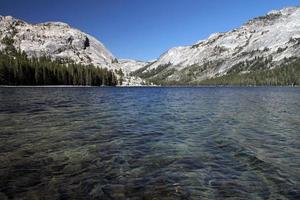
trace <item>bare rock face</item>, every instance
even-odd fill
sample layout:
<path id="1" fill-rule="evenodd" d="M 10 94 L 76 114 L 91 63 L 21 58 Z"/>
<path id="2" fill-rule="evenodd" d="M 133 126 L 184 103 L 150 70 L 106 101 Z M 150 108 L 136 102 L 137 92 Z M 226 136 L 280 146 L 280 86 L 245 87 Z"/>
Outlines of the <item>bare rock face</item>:
<path id="1" fill-rule="evenodd" d="M 300 56 L 300 7 L 292 7 L 270 12 L 265 16 L 256 18 L 249 21 L 240 27 L 229 32 L 212 34 L 208 39 L 202 40 L 191 46 L 174 47 L 162 55 L 157 61 L 145 68 L 143 72 L 138 72 L 141 77 L 161 79 L 172 81 L 178 81 L 183 80 L 188 82 L 204 80 L 210 78 L 224 75 L 233 72 L 246 73 L 258 67 L 274 68 L 280 64 L 285 60 Z"/>
<path id="2" fill-rule="evenodd" d="M 4 17 L 0 17 L 0 40 L 7 36 L 10 37 L 14 40 L 14 46 L 19 50 L 23 51 L 30 57 L 37 57 L 46 56 L 55 59 L 60 59 L 70 61 L 87 65 L 92 64 L 101 67 L 106 67 L 110 68 L 114 57 L 105 47 L 102 43 L 98 41 L 93 37 L 76 29 L 72 28 L 67 24 L 59 22 L 50 22 L 33 25 L 9 16 Z M 0 44 L 1 49 L 5 48 Z"/>
<path id="3" fill-rule="evenodd" d="M 130 73 L 139 69 L 145 66 L 151 62 L 137 61 L 138 60 L 125 59 L 119 59 L 118 61 L 120 66 L 122 66 L 122 71 L 123 69 L 124 73 L 129 75 Z"/>
<path id="4" fill-rule="evenodd" d="M 222 33 L 214 33 L 208 39 L 199 41 L 193 45 L 177 47 L 171 49 L 160 56 L 157 60 L 150 62 L 145 62 L 126 59 L 116 59 L 109 50 L 106 49 L 104 45 L 93 37 L 89 35 L 71 27 L 67 24 L 60 22 L 50 22 L 33 25 L 9 16 L 0 16 L 0 51 L 5 48 L 4 38 L 8 37 L 13 39 L 13 44 L 17 50 L 23 51 L 30 57 L 38 57 L 45 56 L 69 62 L 80 63 L 86 65 L 92 64 L 98 67 L 105 67 L 116 71 L 122 69 L 124 81 L 128 84 L 132 82 L 136 85 L 145 83 L 143 79 L 153 79 L 174 82 L 178 81 L 186 83 L 199 81 L 232 73 L 246 73 L 261 68 L 271 69 L 296 58 L 300 56 L 300 7 L 291 7 L 283 9 L 271 11 L 267 15 L 250 20 L 240 27 L 228 32 Z"/>
<path id="5" fill-rule="evenodd" d="M 10 16 L 0 16 L 0 51 L 5 48 L 5 43 L 2 41 L 7 37 L 13 39 L 14 43 L 13 44 L 16 49 L 25 52 L 30 57 L 38 58 L 44 56 L 54 59 L 58 59 L 66 63 L 73 62 L 85 65 L 93 65 L 99 67 L 111 69 L 115 71 L 121 69 L 125 76 L 124 80 L 135 80 L 133 81 L 127 81 L 126 84 L 131 85 L 131 84 L 138 85 L 144 81 L 140 78 L 130 76 L 130 72 L 136 70 L 140 67 L 146 66 L 147 62 L 131 60 L 118 60 L 104 45 L 92 36 L 71 27 L 68 24 L 60 22 L 49 22 L 38 24 L 29 24 L 21 20 L 16 19 Z"/>
<path id="6" fill-rule="evenodd" d="M 139 77 L 135 76 L 131 76 L 133 75 L 131 73 L 135 71 L 144 67 L 150 63 L 150 62 L 139 61 L 128 59 L 120 59 L 119 61 L 119 65 L 120 67 L 123 71 L 125 75 L 123 85 L 125 85 L 130 86 L 128 85 L 137 86 L 146 85 L 148 84 L 144 80 Z"/>

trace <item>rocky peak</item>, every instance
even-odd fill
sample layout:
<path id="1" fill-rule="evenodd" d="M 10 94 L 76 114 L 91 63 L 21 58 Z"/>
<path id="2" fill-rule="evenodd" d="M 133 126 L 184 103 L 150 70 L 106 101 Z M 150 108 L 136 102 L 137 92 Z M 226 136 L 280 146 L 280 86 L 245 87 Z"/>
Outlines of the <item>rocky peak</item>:
<path id="1" fill-rule="evenodd" d="M 68 24 L 60 22 L 49 22 L 37 24 L 29 24 L 23 21 L 14 18 L 10 16 L 2 16 L 0 19 L 0 37 L 1 41 L 5 37 L 9 37 L 13 39 L 15 48 L 25 52 L 30 57 L 37 57 L 46 56 L 51 58 L 71 61 L 87 65 L 92 64 L 101 67 L 106 67 L 110 68 L 114 57 L 105 47 L 104 45 L 93 37 L 69 26 Z M 0 49 L 3 49 L 3 44 L 0 44 Z"/>
<path id="2" fill-rule="evenodd" d="M 67 23 L 59 22 L 47 22 L 38 24 L 40 26 L 45 26 L 50 27 L 57 26 L 63 28 L 71 28 Z"/>
<path id="3" fill-rule="evenodd" d="M 144 74 L 151 74 L 152 77 L 158 77 L 172 81 L 176 81 L 182 78 L 187 79 L 186 74 L 190 74 L 188 81 L 196 80 L 200 80 L 223 75 L 231 71 L 230 69 L 243 63 L 255 63 L 264 62 L 269 64 L 259 65 L 269 68 L 276 67 L 286 59 L 300 56 L 300 7 L 290 7 L 277 11 L 270 11 L 267 15 L 250 20 L 240 27 L 225 33 L 215 33 L 211 35 L 205 40 L 201 40 L 192 46 L 178 47 L 173 48 L 162 55 L 159 59 L 144 70 Z M 246 67 L 246 71 L 252 70 Z"/>

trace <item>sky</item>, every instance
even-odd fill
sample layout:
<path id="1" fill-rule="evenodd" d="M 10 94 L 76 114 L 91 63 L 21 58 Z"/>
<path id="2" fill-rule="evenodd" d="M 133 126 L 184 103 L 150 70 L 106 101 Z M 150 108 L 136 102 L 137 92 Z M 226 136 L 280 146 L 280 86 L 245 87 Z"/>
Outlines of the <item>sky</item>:
<path id="1" fill-rule="evenodd" d="M 152 60 L 157 58 L 163 53 L 172 47 L 190 45 L 202 39 L 206 39 L 211 33 L 229 31 L 243 24 L 248 20 L 254 17 L 264 15 L 268 12 L 274 9 L 280 9 L 289 6 L 300 6 L 300 0 L 83 0 L 0 0 L 0 15 L 4 16 L 9 15 L 26 21 L 30 23 L 39 23 L 49 21 L 62 21 L 84 32 L 91 34 L 104 44 L 117 58 L 126 58 L 140 60 Z"/>

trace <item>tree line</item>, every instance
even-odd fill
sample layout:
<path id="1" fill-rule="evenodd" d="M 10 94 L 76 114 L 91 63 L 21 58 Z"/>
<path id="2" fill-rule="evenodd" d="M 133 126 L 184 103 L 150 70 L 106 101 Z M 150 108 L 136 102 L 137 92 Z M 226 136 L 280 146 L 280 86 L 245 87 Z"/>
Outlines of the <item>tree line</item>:
<path id="1" fill-rule="evenodd" d="M 158 85 L 171 86 L 181 85 L 182 86 L 215 85 L 225 85 L 248 86 L 300 86 L 300 58 L 293 57 L 284 59 L 282 64 L 272 69 L 269 68 L 272 58 L 255 57 L 255 59 L 239 63 L 231 68 L 225 75 L 204 80 L 201 81 L 197 80 L 197 76 L 205 72 L 214 63 L 205 64 L 200 69 L 197 65 L 189 67 L 186 71 L 181 71 L 176 75 L 180 74 L 178 80 L 169 80 L 166 78 L 170 75 L 175 73 L 175 69 L 164 71 L 154 77 L 146 78 L 145 77 L 146 81 L 151 82 Z"/>
<path id="2" fill-rule="evenodd" d="M 102 86 L 115 86 L 118 82 L 116 75 L 113 71 L 106 68 L 99 68 L 92 65 L 87 65 L 77 64 L 60 60 L 53 60 L 48 57 L 32 58 L 28 58 L 25 52 L 17 51 L 13 45 L 14 41 L 11 37 L 6 37 L 1 41 L 6 46 L 3 51 L 0 51 L 0 85 L 79 85 Z"/>
<path id="3" fill-rule="evenodd" d="M 109 86 L 113 86 L 117 85 L 117 78 L 114 73 L 114 72 L 105 68 L 99 68 L 92 65 L 87 66 L 73 63 L 63 64 L 58 60 L 53 61 L 49 58 L 45 57 L 35 58 L 28 58 L 25 53 L 17 52 L 13 55 L 9 55 L 0 51 L 0 85 L 72 85 Z"/>
<path id="4" fill-rule="evenodd" d="M 199 83 L 201 85 L 246 85 L 261 86 L 265 85 L 274 86 L 300 86 L 300 58 L 288 64 L 285 64 L 281 66 L 274 68 L 275 69 L 258 70 L 243 74 L 239 73 L 234 73 L 211 79 L 205 80 Z"/>

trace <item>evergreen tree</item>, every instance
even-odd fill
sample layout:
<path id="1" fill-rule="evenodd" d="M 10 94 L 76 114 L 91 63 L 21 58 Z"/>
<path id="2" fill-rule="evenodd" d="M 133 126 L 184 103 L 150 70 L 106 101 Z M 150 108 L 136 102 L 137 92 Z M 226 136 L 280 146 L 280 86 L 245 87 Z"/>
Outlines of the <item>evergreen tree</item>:
<path id="1" fill-rule="evenodd" d="M 33 58 L 29 59 L 24 52 L 13 51 L 10 47 L 9 54 L 7 49 L 6 53 L 0 52 L 0 85 L 87 85 L 100 86 L 104 85 L 111 86 L 115 86 L 117 83 L 117 79 L 113 71 L 109 70 L 105 68 L 99 68 L 92 65 L 86 66 L 85 65 L 70 63 L 72 64 L 63 64 L 58 60 L 54 61 L 47 57 Z M 8 43 L 12 41 L 6 41 Z"/>

